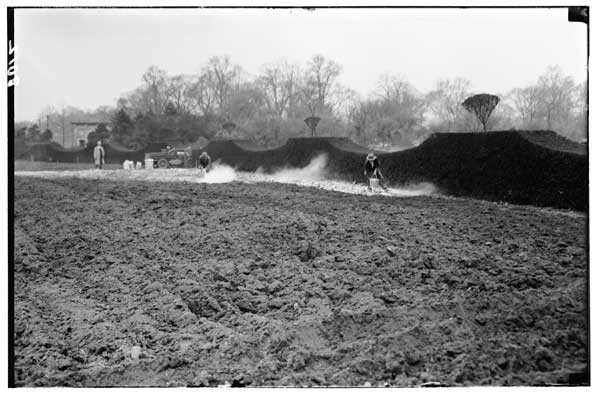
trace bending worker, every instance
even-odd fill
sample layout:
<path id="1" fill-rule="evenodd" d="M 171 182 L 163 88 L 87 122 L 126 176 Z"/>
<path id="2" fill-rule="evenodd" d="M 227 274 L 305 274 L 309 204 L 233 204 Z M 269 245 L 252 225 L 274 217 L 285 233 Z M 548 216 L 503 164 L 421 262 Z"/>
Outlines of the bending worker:
<path id="1" fill-rule="evenodd" d="M 198 160 L 200 167 L 206 171 L 207 173 L 210 168 L 211 166 L 211 159 L 209 155 L 205 152 L 202 152 Z"/>
<path id="2" fill-rule="evenodd" d="M 369 179 L 372 178 L 377 178 L 379 181 L 379 183 L 383 189 L 387 189 L 387 188 L 384 182 L 383 176 L 380 169 L 380 165 L 378 159 L 373 153 L 369 153 L 366 158 L 364 165 L 364 169 L 363 174 L 367 177 L 367 181 L 368 189 L 371 190 Z"/>

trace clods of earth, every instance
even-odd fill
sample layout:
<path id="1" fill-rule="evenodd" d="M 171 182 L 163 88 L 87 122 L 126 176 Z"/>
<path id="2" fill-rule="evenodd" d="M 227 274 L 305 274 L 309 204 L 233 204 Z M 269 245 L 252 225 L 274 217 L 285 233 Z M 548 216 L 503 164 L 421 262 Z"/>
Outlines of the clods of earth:
<path id="1" fill-rule="evenodd" d="M 14 177 L 14 325 L 15 379 L 17 386 L 325 386 L 518 385 L 577 384 L 585 381 L 588 364 L 588 281 L 587 218 L 580 214 L 470 200 L 424 196 L 412 197 L 364 196 L 277 183 L 190 184 L 124 180 L 49 179 Z"/>

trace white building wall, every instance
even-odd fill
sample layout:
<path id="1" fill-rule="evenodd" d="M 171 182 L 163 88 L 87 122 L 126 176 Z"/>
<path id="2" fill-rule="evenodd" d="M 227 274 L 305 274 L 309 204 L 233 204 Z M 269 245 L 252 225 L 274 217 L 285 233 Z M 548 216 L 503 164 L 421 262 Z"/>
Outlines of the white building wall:
<path id="1" fill-rule="evenodd" d="M 83 142 L 84 147 L 87 143 L 87 138 L 89 134 L 96 129 L 99 124 L 93 123 L 87 124 L 71 124 L 65 131 L 64 141 L 61 130 L 53 136 L 53 140 L 59 144 L 63 145 L 65 148 L 69 148 L 80 147 L 80 143 Z M 106 125 L 108 130 L 111 129 L 109 125 Z"/>

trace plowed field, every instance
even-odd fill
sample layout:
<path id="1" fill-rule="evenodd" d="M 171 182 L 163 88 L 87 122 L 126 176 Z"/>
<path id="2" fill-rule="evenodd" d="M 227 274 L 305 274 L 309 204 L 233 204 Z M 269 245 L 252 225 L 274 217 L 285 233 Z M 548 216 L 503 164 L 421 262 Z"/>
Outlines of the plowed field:
<path id="1" fill-rule="evenodd" d="M 427 196 L 405 197 L 351 194 L 286 184 L 233 182 L 220 184 L 167 183 L 132 180 L 47 179 L 15 177 L 15 227 L 14 276 L 16 382 L 18 386 L 360 386 L 418 386 L 431 381 L 450 386 L 497 385 L 574 384 L 588 367 L 587 282 L 587 218 L 581 214 L 471 200 Z"/>

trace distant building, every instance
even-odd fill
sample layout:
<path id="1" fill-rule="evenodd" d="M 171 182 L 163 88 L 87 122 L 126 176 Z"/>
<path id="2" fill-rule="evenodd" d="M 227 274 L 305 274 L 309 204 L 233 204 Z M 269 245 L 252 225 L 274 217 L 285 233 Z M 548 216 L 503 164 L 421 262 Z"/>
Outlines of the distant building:
<path id="1" fill-rule="evenodd" d="M 71 122 L 71 134 L 67 131 L 65 132 L 64 141 L 64 148 L 75 148 L 80 147 L 82 148 L 86 146 L 89 133 L 95 130 L 99 125 L 104 124 L 108 130 L 111 130 L 111 126 L 107 123 L 101 122 Z M 61 140 L 56 142 L 60 143 L 58 144 L 63 144 L 62 137 L 61 135 Z"/>

